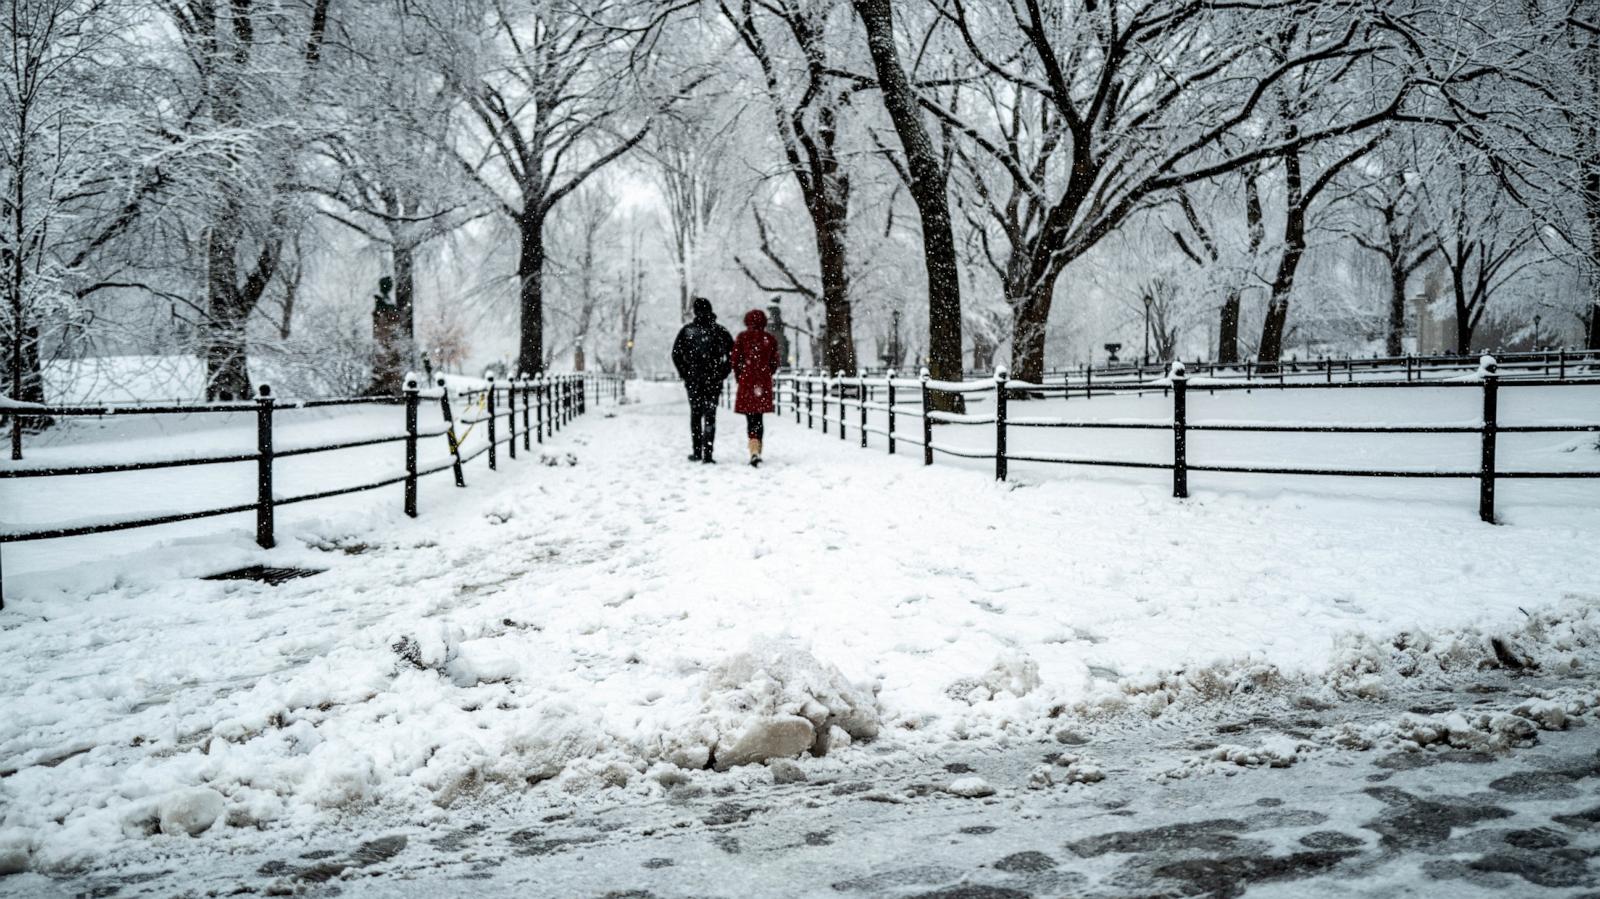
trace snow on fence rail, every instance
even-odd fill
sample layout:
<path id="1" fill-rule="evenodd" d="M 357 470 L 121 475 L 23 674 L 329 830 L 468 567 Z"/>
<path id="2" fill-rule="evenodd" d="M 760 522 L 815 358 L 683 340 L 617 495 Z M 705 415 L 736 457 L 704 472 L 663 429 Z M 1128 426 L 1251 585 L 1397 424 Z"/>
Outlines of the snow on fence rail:
<path id="1" fill-rule="evenodd" d="M 1408 381 L 1471 373 L 1477 370 L 1480 357 L 1445 354 L 1411 354 L 1402 356 L 1330 357 L 1262 362 L 1249 359 L 1231 363 L 1198 360 L 1185 364 L 1192 383 L 1197 376 L 1286 383 L 1292 380 L 1355 380 L 1358 376 L 1403 378 Z M 1566 378 L 1570 376 L 1582 377 L 1600 372 L 1600 350 L 1574 350 L 1494 352 L 1502 381 L 1521 376 Z M 1091 391 L 1097 383 L 1158 382 L 1166 377 L 1167 363 L 1132 363 L 1085 364 L 1075 368 L 1049 369 L 1042 374 L 1043 383 L 1080 383 Z M 868 376 L 884 374 L 883 369 L 867 369 Z M 973 378 L 985 379 L 987 373 L 970 373 Z"/>
<path id="2" fill-rule="evenodd" d="M 926 368 L 915 381 L 889 375 L 879 378 L 792 374 L 779 374 L 776 393 L 780 418 L 786 402 L 795 420 L 810 429 L 819 421 L 823 435 L 835 424 L 841 441 L 846 440 L 851 408 L 859 412 L 855 425 L 864 449 L 870 433 L 885 437 L 890 455 L 901 441 L 922 447 L 924 465 L 932 465 L 936 453 L 961 458 L 994 460 L 996 479 L 1006 480 L 1010 462 L 1170 470 L 1175 498 L 1187 497 L 1189 472 L 1352 477 L 1477 479 L 1479 486 L 1479 516 L 1488 524 L 1495 521 L 1495 486 L 1498 479 L 1600 479 L 1600 470 L 1501 470 L 1495 465 L 1498 434 L 1600 432 L 1600 422 L 1556 422 L 1508 426 L 1499 422 L 1498 397 L 1500 387 L 1600 386 L 1600 377 L 1522 377 L 1504 378 L 1494 357 L 1484 356 L 1470 377 L 1368 380 L 1270 381 L 1189 377 L 1182 362 L 1173 363 L 1169 374 L 1157 381 L 1039 384 L 1010 380 L 1003 368 L 991 379 L 955 383 L 930 380 Z M 1483 415 L 1478 421 L 1446 424 L 1340 424 L 1253 422 L 1190 422 L 1187 415 L 1189 390 L 1224 391 L 1326 389 L 1405 389 L 1409 388 L 1459 388 L 1481 390 Z M 1474 469 L 1332 468 L 1311 466 L 1198 463 L 1189 460 L 1187 439 L 1192 432 L 1238 432 L 1320 434 L 1480 434 L 1479 465 Z M 1008 450 L 1009 431 L 1019 428 L 1038 428 L 1170 431 L 1172 438 L 1171 461 L 1143 461 Z M 1009 414 L 1010 399 L 1020 396 L 1036 398 L 1155 393 L 1172 397 L 1170 421 L 1136 420 L 1091 421 L 1049 417 L 1014 417 Z M 956 426 L 994 426 L 993 449 L 934 444 L 934 423 Z M 983 415 L 947 413 L 932 409 L 931 396 L 941 392 L 958 395 L 991 394 L 994 399 L 994 412 Z M 896 431 L 899 417 L 910 417 L 921 422 L 920 439 Z M 887 428 L 869 424 L 868 410 L 886 412 Z M 906 402 L 906 390 L 915 391 L 915 401 Z"/>
<path id="3" fill-rule="evenodd" d="M 454 419 L 450 393 L 441 377 L 437 390 L 424 392 L 412 374 L 399 395 L 278 401 L 265 384 L 254 401 L 195 404 L 58 406 L 17 403 L 0 397 L 0 411 L 12 418 L 12 461 L 23 460 L 23 433 L 30 418 L 126 416 L 254 412 L 256 421 L 255 452 L 77 465 L 0 467 L 0 479 L 42 478 L 123 473 L 192 466 L 256 462 L 256 500 L 199 510 L 172 510 L 136 518 L 67 520 L 42 529 L 0 531 L 0 544 L 88 535 L 252 511 L 256 514 L 256 543 L 264 549 L 275 546 L 274 508 L 404 483 L 404 513 L 416 518 L 418 478 L 451 469 L 457 487 L 465 487 L 463 465 L 487 453 L 489 469 L 497 469 L 499 447 L 505 445 L 512 460 L 517 457 L 520 411 L 522 449 L 527 450 L 586 410 L 589 397 L 620 399 L 625 388 L 620 376 L 605 373 L 524 378 L 456 392 L 466 403 L 461 420 Z M 404 442 L 404 467 L 373 480 L 283 498 L 273 491 L 275 459 Z M 404 409 L 404 433 L 283 448 L 273 441 L 276 414 L 289 410 L 352 406 L 398 406 Z M 420 440 L 445 437 L 448 453 L 442 462 L 419 466 L 418 455 Z M 419 407 L 424 400 L 438 400 L 444 427 L 427 430 L 419 428 Z M 487 425 L 488 437 L 482 447 L 463 453 L 466 436 L 478 423 Z M 508 432 L 501 436 L 498 425 L 504 419 Z M 3 583 L 0 579 L 0 609 L 4 608 Z M 467 426 L 458 436 L 457 425 Z"/>

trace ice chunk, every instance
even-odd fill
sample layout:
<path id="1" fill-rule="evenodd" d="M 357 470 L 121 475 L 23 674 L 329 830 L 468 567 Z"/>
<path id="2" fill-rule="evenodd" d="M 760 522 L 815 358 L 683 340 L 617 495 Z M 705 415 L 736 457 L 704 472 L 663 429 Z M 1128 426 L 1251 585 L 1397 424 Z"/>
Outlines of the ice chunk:
<path id="1" fill-rule="evenodd" d="M 736 766 L 760 762 L 770 759 L 795 756 L 810 749 L 816 741 L 816 733 L 811 721 L 799 716 L 777 716 L 756 719 L 749 724 L 741 737 L 726 749 L 719 747 L 715 764 L 716 770 L 723 771 Z"/>
<path id="2" fill-rule="evenodd" d="M 953 781 L 944 788 L 946 792 L 965 798 L 980 798 L 993 795 L 996 791 L 986 780 L 977 776 L 967 776 Z"/>
<path id="3" fill-rule="evenodd" d="M 199 787 L 172 792 L 160 801 L 158 811 L 161 832 L 168 835 L 183 835 L 195 836 L 208 830 L 224 812 L 225 800 L 221 794 L 209 788 Z"/>
<path id="4" fill-rule="evenodd" d="M 31 841 L 26 831 L 19 829 L 0 830 L 0 877 L 23 872 L 28 868 L 31 851 Z"/>

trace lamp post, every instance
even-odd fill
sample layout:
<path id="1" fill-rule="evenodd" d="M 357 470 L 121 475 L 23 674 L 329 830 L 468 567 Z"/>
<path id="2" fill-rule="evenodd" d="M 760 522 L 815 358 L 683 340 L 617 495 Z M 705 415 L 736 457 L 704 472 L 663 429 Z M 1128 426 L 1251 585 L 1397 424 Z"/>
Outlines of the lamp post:
<path id="1" fill-rule="evenodd" d="M 1150 357 L 1149 345 L 1150 341 L 1150 318 L 1152 299 L 1150 294 L 1146 293 L 1143 298 L 1144 322 L 1143 334 L 1144 342 L 1141 365 L 1149 365 Z"/>
<path id="2" fill-rule="evenodd" d="M 1533 319 L 1534 326 L 1532 350 L 1537 351 L 1540 349 L 1540 327 L 1542 318 L 1540 314 L 1534 314 Z"/>
<path id="3" fill-rule="evenodd" d="M 891 369 L 899 367 L 901 359 L 900 334 L 900 328 L 901 312 L 897 309 L 891 312 L 891 332 L 888 350 L 888 357 L 885 361 L 886 368 Z"/>

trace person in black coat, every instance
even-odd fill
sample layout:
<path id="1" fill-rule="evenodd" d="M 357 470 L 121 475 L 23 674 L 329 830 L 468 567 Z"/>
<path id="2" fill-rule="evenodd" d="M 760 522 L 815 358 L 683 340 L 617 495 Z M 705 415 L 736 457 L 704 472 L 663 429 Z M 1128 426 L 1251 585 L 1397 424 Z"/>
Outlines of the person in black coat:
<path id="1" fill-rule="evenodd" d="M 710 301 L 702 297 L 695 297 L 692 303 L 694 319 L 681 329 L 673 345 L 672 360 L 685 385 L 689 398 L 693 452 L 688 459 L 713 465 L 716 408 L 722 387 L 731 370 L 730 354 L 734 344 L 731 334 L 718 323 Z"/>

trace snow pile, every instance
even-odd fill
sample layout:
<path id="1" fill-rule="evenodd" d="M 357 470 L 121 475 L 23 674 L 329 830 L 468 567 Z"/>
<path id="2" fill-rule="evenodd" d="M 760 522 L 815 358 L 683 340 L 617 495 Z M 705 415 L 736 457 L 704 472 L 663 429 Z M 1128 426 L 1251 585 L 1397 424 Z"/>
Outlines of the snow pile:
<path id="1" fill-rule="evenodd" d="M 820 756 L 858 740 L 869 740 L 879 735 L 880 717 L 876 694 L 850 683 L 839 670 L 789 642 L 768 638 L 757 638 L 749 650 L 732 655 L 707 673 L 702 690 L 703 706 L 701 717 L 690 730 L 701 741 L 684 743 L 670 751 L 671 758 L 682 767 L 704 767 L 708 762 L 719 770 L 804 753 Z"/>
<path id="2" fill-rule="evenodd" d="M 1058 784 L 1069 785 L 1098 783 L 1104 780 L 1106 775 L 1100 765 L 1079 754 L 1064 753 L 1057 756 L 1051 765 L 1043 765 L 1034 769 L 1030 776 L 1028 785 L 1030 789 L 1042 789 Z"/>
<path id="3" fill-rule="evenodd" d="M 1231 775 L 1241 769 L 1266 767 L 1275 768 L 1286 768 L 1296 764 L 1304 753 L 1315 748 L 1313 744 L 1282 735 L 1275 735 L 1264 739 L 1254 746 L 1231 744 L 1218 745 L 1200 754 L 1185 759 L 1178 767 L 1156 774 L 1156 780 L 1181 779 L 1195 774 L 1215 772 Z"/>
<path id="4" fill-rule="evenodd" d="M 1563 731 L 1576 720 L 1600 707 L 1600 691 L 1581 689 L 1560 691 L 1558 695 L 1525 699 L 1508 709 L 1498 711 L 1470 709 L 1430 715 L 1406 714 L 1393 721 L 1366 725 L 1344 724 L 1331 729 L 1327 739 L 1340 748 L 1361 750 L 1382 749 L 1394 751 L 1415 752 L 1436 748 L 1498 753 L 1535 742 L 1539 731 Z"/>
<path id="5" fill-rule="evenodd" d="M 1264 663 L 1257 659 L 1246 659 L 1220 660 L 1208 665 L 1171 671 L 1157 671 L 1139 676 L 1121 678 L 1113 691 L 1102 693 L 1074 704 L 1073 711 L 1085 718 L 1119 714 L 1135 710 L 1156 718 L 1172 707 L 1217 702 L 1282 690 L 1290 681 L 1277 665 Z"/>
<path id="6" fill-rule="evenodd" d="M 1600 646 L 1600 606 L 1575 596 L 1532 613 L 1524 611 L 1525 620 L 1519 628 L 1486 629 L 1482 628 L 1441 629 L 1437 631 L 1405 630 L 1383 639 L 1361 634 L 1346 634 L 1338 639 L 1325 684 L 1340 698 L 1378 699 L 1388 695 L 1403 682 L 1417 682 L 1484 668 L 1530 668 L 1548 664 L 1560 670 L 1575 664 L 1574 651 Z"/>
<path id="7" fill-rule="evenodd" d="M 992 668 L 980 678 L 960 678 L 950 684 L 944 691 L 946 696 L 974 705 L 987 702 L 1017 698 L 1027 695 L 1042 685 L 1038 663 L 1024 652 L 1010 652 L 999 657 Z"/>

